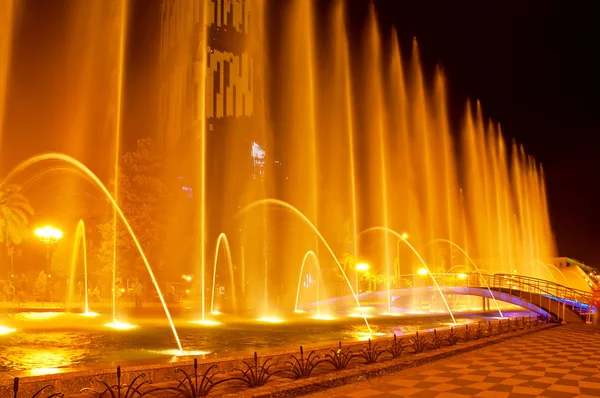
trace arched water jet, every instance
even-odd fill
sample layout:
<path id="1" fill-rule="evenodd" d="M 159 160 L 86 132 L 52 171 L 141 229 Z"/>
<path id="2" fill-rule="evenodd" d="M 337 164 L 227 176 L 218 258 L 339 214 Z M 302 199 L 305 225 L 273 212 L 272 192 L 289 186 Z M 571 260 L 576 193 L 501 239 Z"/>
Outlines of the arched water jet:
<path id="1" fill-rule="evenodd" d="M 80 246 L 82 245 L 83 251 L 84 281 L 84 314 L 90 314 L 89 309 L 88 284 L 87 255 L 86 237 L 85 230 L 85 225 L 83 220 L 79 220 L 76 228 L 75 237 L 71 259 L 70 274 L 70 280 L 68 292 L 68 302 L 71 300 L 74 294 L 74 278 L 77 261 L 78 259 Z"/>
<path id="2" fill-rule="evenodd" d="M 425 246 L 431 244 L 438 242 L 444 242 L 449 244 L 453 246 L 462 252 L 472 265 L 475 269 L 478 274 L 485 285 L 493 300 L 502 319 L 504 317 L 501 310 L 499 305 L 487 282 L 483 277 L 480 269 L 466 251 L 461 247 L 451 240 L 438 238 L 440 239 L 435 239 L 425 244 Z"/>
<path id="3" fill-rule="evenodd" d="M 564 280 L 567 286 L 569 282 L 563 272 L 559 268 L 552 264 L 546 264 L 539 260 L 537 260 L 537 262 L 545 267 L 553 278 L 555 283 L 556 281 L 549 267 L 550 266 L 557 270 L 558 272 Z"/>
<path id="4" fill-rule="evenodd" d="M 543 266 L 548 273 L 552 279 L 552 280 L 555 284 L 557 282 L 555 277 L 550 269 L 547 264 L 544 263 L 539 260 L 535 260 L 537 261 L 532 262 L 532 264 L 536 264 L 536 263 Z"/>
<path id="5" fill-rule="evenodd" d="M 309 258 L 313 260 L 319 274 L 317 277 L 317 316 L 320 316 L 319 290 L 320 290 L 319 282 L 320 276 L 320 263 L 316 254 L 316 253 L 310 250 L 304 255 L 302 262 L 299 276 L 298 280 L 297 291 L 294 310 L 296 312 L 298 312 L 298 308 L 300 288 L 302 277 L 304 273 L 304 269 L 305 265 Z"/>
<path id="6" fill-rule="evenodd" d="M 61 166 L 52 166 L 42 170 L 41 170 L 24 182 L 25 183 L 20 184 L 22 190 L 24 191 L 30 187 L 31 185 L 35 183 L 40 179 L 45 176 L 45 174 L 53 172 L 70 172 L 80 176 L 81 172 L 78 170 L 67 167 Z"/>
<path id="7" fill-rule="evenodd" d="M 421 263 L 425 268 L 431 277 L 437 289 L 440 294 L 445 305 L 452 319 L 453 323 L 456 323 L 454 316 L 446 299 L 435 277 L 422 257 L 419 253 L 410 242 L 400 234 L 390 228 L 377 226 L 375 227 L 371 227 L 359 233 L 362 234 L 372 231 L 383 231 L 387 233 L 391 233 L 399 239 L 403 241 L 413 252 L 417 257 Z"/>
<path id="8" fill-rule="evenodd" d="M 368 330 L 369 334 L 373 334 L 364 312 L 361 309 L 357 294 L 354 290 L 342 266 L 329 245 L 320 232 L 310 220 L 300 211 L 295 207 L 288 203 L 278 199 L 268 198 L 264 199 L 258 200 L 249 204 L 240 210 L 239 214 L 250 210 L 260 205 L 267 204 L 271 204 L 283 207 L 291 211 L 305 221 L 308 225 L 323 243 L 334 260 L 345 280 L 352 294 L 363 318 Z"/>
<path id="9" fill-rule="evenodd" d="M 468 265 L 458 264 L 445 271 L 445 273 L 451 273 L 452 270 L 460 267 L 464 267 L 468 272 L 472 272 L 473 271 L 470 267 L 466 266 Z M 479 269 L 480 272 L 484 272 L 489 275 L 492 275 L 492 273 L 484 269 Z"/>
<path id="10" fill-rule="evenodd" d="M 224 242 L 224 245 L 226 253 L 226 257 L 228 264 L 229 271 L 230 281 L 232 292 L 232 299 L 235 313 L 238 311 L 236 295 L 235 288 L 235 283 L 233 273 L 233 269 L 232 258 L 229 243 L 227 237 L 225 233 L 221 233 L 218 237 L 216 246 L 214 263 L 213 270 L 212 296 L 211 301 L 211 313 L 215 313 L 214 305 L 215 299 L 215 293 L 216 273 L 218 260 L 219 250 L 221 242 Z"/>
<path id="11" fill-rule="evenodd" d="M 569 288 L 580 290 L 588 289 L 592 289 L 592 286 L 590 281 L 585 273 L 582 275 L 578 272 L 573 269 L 568 269 L 568 273 L 572 274 L 578 279 L 582 281 L 585 286 L 585 288 L 579 287 L 573 287 L 573 284 L 570 284 Z"/>
<path id="12" fill-rule="evenodd" d="M 161 291 L 147 258 L 132 228 L 113 197 L 108 190 L 100 180 L 89 168 L 79 161 L 70 156 L 60 153 L 47 153 L 34 156 L 20 163 L 10 171 L 4 180 L 0 181 L 0 189 L 17 174 L 32 165 L 43 161 L 52 160 L 56 160 L 63 161 L 79 169 L 100 189 L 110 202 L 121 220 L 127 229 L 137 248 L 155 287 L 180 351 L 184 352 L 173 321 Z"/>
<path id="13" fill-rule="evenodd" d="M 467 265 L 459 264 L 453 266 L 444 273 L 451 273 L 451 271 L 457 268 L 464 268 L 469 272 L 471 272 L 471 270 Z"/>

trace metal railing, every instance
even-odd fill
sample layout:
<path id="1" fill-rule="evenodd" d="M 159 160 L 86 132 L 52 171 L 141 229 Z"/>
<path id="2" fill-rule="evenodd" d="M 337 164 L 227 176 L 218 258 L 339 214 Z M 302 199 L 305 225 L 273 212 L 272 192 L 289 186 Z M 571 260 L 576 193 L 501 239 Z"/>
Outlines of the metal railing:
<path id="1" fill-rule="evenodd" d="M 440 286 L 447 287 L 466 287 L 484 289 L 508 294 L 531 303 L 556 314 L 558 318 L 564 319 L 565 307 L 570 309 L 584 319 L 589 321 L 593 310 L 592 293 L 572 288 L 547 280 L 527 276 L 512 274 L 496 274 L 492 275 L 471 273 L 467 274 L 455 274 L 446 273 L 433 275 Z"/>
<path id="2" fill-rule="evenodd" d="M 434 273 L 424 275 L 412 274 L 396 276 L 390 284 L 391 289 L 420 288 L 433 286 L 431 277 L 433 276 L 440 287 L 462 287 L 475 288 L 503 293 L 519 298 L 548 311 L 555 314 L 560 319 L 565 319 L 565 308 L 568 308 L 585 320 L 590 321 L 593 310 L 592 292 L 572 288 L 547 280 L 515 274 L 452 273 Z M 351 295 L 350 291 L 345 284 L 338 284 L 327 286 L 333 291 L 337 291 L 339 295 Z M 386 282 L 379 282 L 374 292 L 382 292 L 385 288 Z"/>

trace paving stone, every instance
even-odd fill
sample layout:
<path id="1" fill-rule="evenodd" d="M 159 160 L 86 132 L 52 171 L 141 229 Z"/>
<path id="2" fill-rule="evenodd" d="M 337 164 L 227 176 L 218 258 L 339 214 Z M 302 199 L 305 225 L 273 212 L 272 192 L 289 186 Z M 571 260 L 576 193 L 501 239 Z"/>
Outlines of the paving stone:
<path id="1" fill-rule="evenodd" d="M 589 397 L 600 397 L 600 334 L 595 334 L 585 325 L 572 324 L 546 330 L 516 339 L 506 341 L 471 352 L 412 368 L 406 369 L 362 382 L 335 388 L 310 395 L 315 398 L 348 397 L 387 397 L 402 396 L 435 398 L 491 397 L 495 398 L 544 397 L 552 398 Z M 365 395 L 360 395 L 359 391 L 365 391 Z"/>

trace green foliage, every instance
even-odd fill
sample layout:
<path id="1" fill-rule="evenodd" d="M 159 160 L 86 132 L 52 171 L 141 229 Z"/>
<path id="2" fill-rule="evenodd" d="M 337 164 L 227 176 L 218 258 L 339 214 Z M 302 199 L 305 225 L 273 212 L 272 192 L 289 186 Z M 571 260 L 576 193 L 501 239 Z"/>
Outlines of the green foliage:
<path id="1" fill-rule="evenodd" d="M 357 263 L 357 260 L 354 255 L 350 254 L 350 253 L 346 252 L 339 261 L 342 266 L 343 269 L 347 276 L 350 272 L 354 272 L 355 267 Z"/>
<path id="2" fill-rule="evenodd" d="M 46 295 L 46 291 L 48 286 L 48 278 L 45 272 L 41 271 L 38 276 L 38 277 L 35 282 L 34 287 L 34 294 L 40 298 L 44 299 Z"/>
<path id="3" fill-rule="evenodd" d="M 121 161 L 118 183 L 118 203 L 155 270 L 159 264 L 160 244 L 164 239 L 167 218 L 166 205 L 168 194 L 165 177 L 165 166 L 163 157 L 157 150 L 151 139 L 147 138 L 138 141 L 136 150 L 124 154 Z M 117 259 L 120 273 L 131 276 L 139 276 L 145 272 L 141 258 L 133 240 L 122 222 L 118 220 L 117 227 Z M 105 271 L 112 268 L 113 254 L 113 222 L 111 216 L 108 221 L 98 226 L 101 237 L 101 243 L 98 253 L 99 261 Z"/>
<path id="4" fill-rule="evenodd" d="M 20 244 L 23 240 L 28 238 L 30 233 L 28 226 L 29 218 L 35 213 L 26 197 L 22 194 L 19 186 L 12 184 L 6 184 L 0 191 L 0 243 L 4 243 L 6 247 L 12 247 Z"/>

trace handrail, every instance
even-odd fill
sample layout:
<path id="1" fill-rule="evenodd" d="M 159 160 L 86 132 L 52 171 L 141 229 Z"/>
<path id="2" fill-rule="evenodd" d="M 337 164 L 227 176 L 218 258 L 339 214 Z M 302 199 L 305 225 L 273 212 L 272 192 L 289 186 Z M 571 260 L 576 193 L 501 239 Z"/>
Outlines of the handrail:
<path id="1" fill-rule="evenodd" d="M 508 290 L 510 295 L 522 296 L 522 293 L 536 294 L 549 299 L 566 306 L 581 316 L 589 318 L 593 304 L 591 293 L 581 290 L 568 287 L 555 282 L 533 277 L 514 274 L 497 274 L 489 275 L 477 273 L 435 273 L 432 275 L 421 275 L 411 274 L 398 276 L 404 280 L 412 280 L 411 286 L 406 286 L 409 288 L 421 285 L 418 281 L 426 281 L 433 276 L 441 287 L 466 287 L 486 289 L 488 287 L 495 291 Z"/>
<path id="2" fill-rule="evenodd" d="M 500 274 L 495 274 L 493 275 L 504 276 L 517 277 L 520 279 L 528 279 L 537 281 L 550 284 L 553 285 L 572 291 L 579 293 L 583 295 L 587 295 L 591 297 L 592 295 L 591 293 L 584 290 L 572 288 L 561 284 L 543 279 L 528 276 L 522 275 L 510 274 L 506 274 L 498 273 Z"/>

